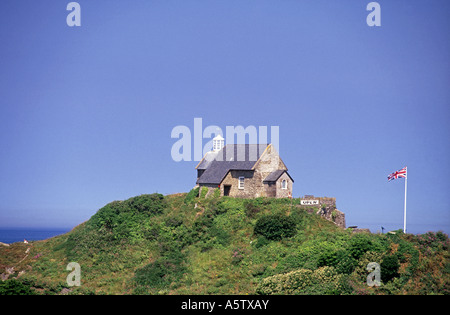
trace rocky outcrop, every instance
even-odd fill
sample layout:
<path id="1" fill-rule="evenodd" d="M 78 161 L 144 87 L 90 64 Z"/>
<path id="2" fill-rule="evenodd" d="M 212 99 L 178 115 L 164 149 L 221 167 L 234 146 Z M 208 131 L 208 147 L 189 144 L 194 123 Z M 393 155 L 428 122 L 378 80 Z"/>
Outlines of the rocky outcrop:
<path id="1" fill-rule="evenodd" d="M 338 226 L 344 229 L 346 228 L 345 218 L 345 214 L 336 208 L 336 198 L 330 197 L 316 197 L 312 195 L 307 195 L 300 199 L 300 204 L 296 206 L 304 209 L 310 213 L 315 213 L 328 220 L 334 223 Z"/>

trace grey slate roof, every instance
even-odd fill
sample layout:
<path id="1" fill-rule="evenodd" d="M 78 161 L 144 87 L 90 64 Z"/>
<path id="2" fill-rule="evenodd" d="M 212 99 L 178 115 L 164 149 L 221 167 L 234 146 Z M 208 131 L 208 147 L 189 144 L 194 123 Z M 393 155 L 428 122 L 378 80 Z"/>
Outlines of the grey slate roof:
<path id="1" fill-rule="evenodd" d="M 204 172 L 197 181 L 197 184 L 220 184 L 223 179 L 230 170 L 251 170 L 269 144 L 228 144 L 219 151 L 217 152 L 208 152 L 196 168 L 199 170 L 205 170 Z"/>
<path id="2" fill-rule="evenodd" d="M 264 182 L 272 182 L 277 181 L 279 177 L 283 174 L 285 170 L 276 170 L 269 174 L 264 180 Z"/>
<path id="3" fill-rule="evenodd" d="M 271 173 L 265 178 L 263 182 L 274 182 L 278 180 L 281 175 L 285 172 L 286 172 L 288 176 L 289 176 L 293 183 L 294 181 L 287 171 L 285 170 L 276 170 Z"/>

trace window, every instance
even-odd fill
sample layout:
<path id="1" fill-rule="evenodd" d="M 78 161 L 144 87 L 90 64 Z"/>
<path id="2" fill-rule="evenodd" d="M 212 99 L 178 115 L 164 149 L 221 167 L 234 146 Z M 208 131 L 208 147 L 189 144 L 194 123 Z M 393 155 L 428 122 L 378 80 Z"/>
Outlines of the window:
<path id="1" fill-rule="evenodd" d="M 284 180 L 282 180 L 281 185 L 282 189 L 287 189 L 287 182 L 284 178 Z"/>
<path id="2" fill-rule="evenodd" d="M 244 189 L 244 181 L 245 177 L 239 177 L 239 181 L 238 188 L 240 189 Z"/>

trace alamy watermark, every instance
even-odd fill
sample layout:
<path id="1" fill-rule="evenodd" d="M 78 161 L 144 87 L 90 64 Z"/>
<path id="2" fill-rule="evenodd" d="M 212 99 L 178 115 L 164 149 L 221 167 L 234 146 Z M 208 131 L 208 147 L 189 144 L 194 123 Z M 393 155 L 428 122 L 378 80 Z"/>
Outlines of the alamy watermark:
<path id="1" fill-rule="evenodd" d="M 366 9 L 367 11 L 371 11 L 368 15 L 366 19 L 366 21 L 367 25 L 371 27 L 376 26 L 381 26 L 381 8 L 379 3 L 377 2 L 371 2 L 367 4 Z"/>
<path id="2" fill-rule="evenodd" d="M 376 286 L 378 286 L 377 287 L 381 285 L 381 269 L 379 264 L 375 262 L 370 262 L 367 266 L 366 270 L 370 272 L 367 277 L 366 281 L 367 285 L 371 287 Z"/>
<path id="3" fill-rule="evenodd" d="M 71 262 L 67 265 L 66 269 L 67 271 L 71 271 L 66 278 L 67 285 L 70 287 L 75 286 L 81 286 L 81 266 L 76 262 Z"/>
<path id="4" fill-rule="evenodd" d="M 66 10 L 71 12 L 66 16 L 66 22 L 69 27 L 81 26 L 81 5 L 77 2 L 69 2 L 66 7 Z M 366 7 L 366 11 L 371 11 L 367 16 L 366 21 L 367 25 L 371 27 L 376 26 L 381 26 L 381 8 L 379 2 L 369 2 Z"/>
<path id="5" fill-rule="evenodd" d="M 71 2 L 67 4 L 66 9 L 66 10 L 71 12 L 66 16 L 66 22 L 69 27 L 77 26 L 81 26 L 81 8 L 79 3 L 77 2 Z"/>
<path id="6" fill-rule="evenodd" d="M 218 151 L 226 144 L 245 144 L 246 142 L 251 145 L 260 145 L 258 146 L 236 146 L 228 147 L 234 149 L 226 151 L 226 156 L 213 156 L 217 160 L 222 158 L 229 162 L 232 158 L 236 161 L 256 161 L 261 149 L 264 150 L 264 145 L 271 144 L 279 154 L 279 126 L 255 126 L 251 125 L 246 127 L 240 125 L 236 126 L 226 126 L 224 135 L 222 128 L 215 125 L 210 125 L 204 128 L 202 118 L 194 118 L 193 132 L 188 126 L 180 125 L 174 127 L 171 132 L 171 138 L 178 139 L 172 146 L 171 151 L 171 156 L 174 161 L 200 161 L 209 152 L 214 151 Z M 219 147 L 214 143 L 214 139 L 218 139 Z M 270 128 L 270 140 L 268 137 L 268 132 Z M 246 148 L 249 152 L 243 152 Z M 205 139 L 209 140 L 204 144 Z M 232 151 L 236 149 L 237 152 Z"/>
<path id="7" fill-rule="evenodd" d="M 381 269 L 380 264 L 375 262 L 371 262 L 367 265 L 366 269 L 369 273 L 366 279 L 366 284 L 371 287 L 375 286 L 377 287 L 381 286 Z M 66 282 L 69 287 L 77 286 L 81 286 L 81 266 L 76 262 L 70 262 L 66 268 L 67 271 L 71 271 L 66 278 Z"/>

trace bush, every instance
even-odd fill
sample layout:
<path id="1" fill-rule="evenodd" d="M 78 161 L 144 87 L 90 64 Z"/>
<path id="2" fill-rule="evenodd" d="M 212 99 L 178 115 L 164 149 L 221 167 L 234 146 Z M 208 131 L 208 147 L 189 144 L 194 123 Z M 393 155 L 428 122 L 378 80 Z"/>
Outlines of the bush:
<path id="1" fill-rule="evenodd" d="M 335 266 L 338 262 L 338 252 L 336 251 L 326 251 L 321 254 L 318 260 L 318 265 L 319 267 L 328 266 Z"/>
<path id="2" fill-rule="evenodd" d="M 245 250 L 244 250 L 241 248 L 234 248 L 232 252 L 232 259 L 231 263 L 236 265 L 240 263 L 244 258 Z"/>
<path id="3" fill-rule="evenodd" d="M 417 236 L 417 243 L 419 244 L 419 248 L 423 250 L 424 252 L 429 251 L 442 249 L 443 250 L 448 250 L 449 248 L 450 243 L 447 235 L 441 231 L 437 231 L 439 232 L 428 232 L 424 234 L 420 235 Z"/>
<path id="4" fill-rule="evenodd" d="M 200 198 L 203 199 L 205 198 L 209 190 L 207 187 L 201 187 L 200 194 Z"/>
<path id="5" fill-rule="evenodd" d="M 284 274 L 279 274 L 265 278 L 262 280 L 257 289 L 257 293 L 266 295 L 271 294 L 337 294 L 348 293 L 343 275 L 339 275 L 333 267 L 322 267 L 313 271 L 306 269 L 300 269 Z"/>
<path id="6" fill-rule="evenodd" d="M 213 196 L 215 198 L 219 198 L 221 194 L 221 190 L 219 188 L 215 188 L 217 189 L 214 189 Z"/>
<path id="7" fill-rule="evenodd" d="M 142 223 L 147 219 L 156 215 L 162 214 L 167 207 L 167 202 L 163 195 L 155 193 L 153 194 L 142 195 L 123 201 L 115 201 L 108 204 L 99 210 L 88 222 L 89 227 L 102 232 L 106 232 L 111 235 L 114 240 L 129 238 L 132 242 L 144 238 L 144 232 L 141 227 Z"/>
<path id="8" fill-rule="evenodd" d="M 338 261 L 335 267 L 337 271 L 338 272 L 344 274 L 348 274 L 348 275 L 352 273 L 357 265 L 357 260 L 352 257 L 346 253 L 342 252 L 341 256 L 338 253 Z"/>
<path id="9" fill-rule="evenodd" d="M 254 233 L 258 234 L 263 236 L 269 240 L 281 240 L 282 238 L 291 237 L 296 234 L 296 222 L 290 217 L 284 215 L 276 214 L 274 215 L 266 215 L 257 220 L 254 229 Z"/>
<path id="10" fill-rule="evenodd" d="M 256 241 L 254 246 L 257 248 L 260 248 L 270 243 L 269 242 L 264 236 L 259 236 L 257 240 Z"/>
<path id="11" fill-rule="evenodd" d="M 4 281 L 0 281 L 0 295 L 35 295 L 34 291 L 31 290 L 29 286 L 26 285 L 20 281 L 15 279 L 11 279 Z"/>
<path id="12" fill-rule="evenodd" d="M 157 215 L 163 213 L 167 206 L 167 202 L 162 194 L 155 193 L 151 194 L 146 194 L 131 198 L 125 201 L 125 207 L 128 208 L 128 211 L 136 211 L 139 213 L 145 213 L 151 215 Z"/>
<path id="13" fill-rule="evenodd" d="M 352 274 L 352 276 L 353 276 L 360 281 L 365 284 L 367 280 L 368 273 L 367 269 L 367 265 L 372 262 L 380 263 L 385 255 L 382 253 L 371 251 L 366 251 L 360 258 L 357 262 L 357 263 Z"/>
<path id="14" fill-rule="evenodd" d="M 351 274 L 356 266 L 358 261 L 352 257 L 347 250 L 340 249 L 335 251 L 326 251 L 321 254 L 318 260 L 318 267 L 328 266 L 336 268 L 338 273 L 347 274 Z"/>
<path id="15" fill-rule="evenodd" d="M 150 289 L 161 289 L 169 287 L 174 282 L 178 282 L 187 270 L 184 263 L 185 256 L 180 253 L 172 252 L 162 256 L 153 262 L 136 271 L 134 279 L 140 288 L 136 291 L 140 294 L 143 288 Z"/>
<path id="16" fill-rule="evenodd" d="M 349 244 L 349 250 L 350 254 L 354 259 L 358 260 L 361 256 L 372 248 L 372 242 L 368 236 L 364 234 L 356 234 L 350 239 Z"/>
<path id="17" fill-rule="evenodd" d="M 248 218 L 254 218 L 257 213 L 260 212 L 260 208 L 257 206 L 251 201 L 245 201 L 244 204 L 245 209 L 245 213 Z"/>
<path id="18" fill-rule="evenodd" d="M 190 191 L 187 194 L 184 200 L 184 203 L 187 204 L 188 204 L 194 200 L 199 196 L 199 191 L 200 187 L 195 187 L 197 188 L 194 188 Z"/>
<path id="19" fill-rule="evenodd" d="M 398 270 L 400 266 L 397 256 L 398 255 L 390 255 L 385 257 L 384 257 L 380 265 L 381 273 L 381 279 L 383 283 L 386 283 L 394 278 L 399 276 Z"/>

